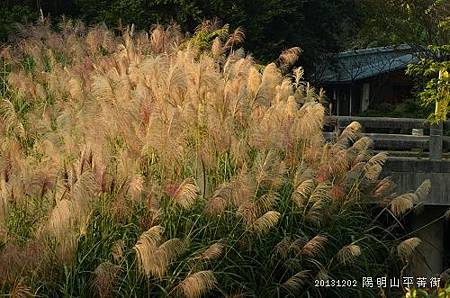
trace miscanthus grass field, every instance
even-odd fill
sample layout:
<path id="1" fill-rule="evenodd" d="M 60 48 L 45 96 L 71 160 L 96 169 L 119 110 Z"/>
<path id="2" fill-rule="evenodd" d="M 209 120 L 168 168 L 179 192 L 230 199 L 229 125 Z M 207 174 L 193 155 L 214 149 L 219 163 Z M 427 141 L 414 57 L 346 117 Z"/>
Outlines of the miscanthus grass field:
<path id="1" fill-rule="evenodd" d="M 190 38 L 185 37 L 175 25 L 167 27 L 156 26 L 149 32 L 137 32 L 131 27 L 117 34 L 102 26 L 87 27 L 81 23 L 66 20 L 54 28 L 45 21 L 26 28 L 1 51 L 0 102 L 0 292 L 16 297 L 36 295 L 40 297 L 280 297 L 361 296 L 384 295 L 380 289 L 344 288 L 316 288 L 315 279 L 360 280 L 364 276 L 399 276 L 413 256 L 420 239 L 399 237 L 398 231 L 402 218 L 429 192 L 430 184 L 426 181 L 413 193 L 396 195 L 394 182 L 379 176 L 387 154 L 371 152 L 371 140 L 360 135 L 360 124 L 352 123 L 331 143 L 325 142 L 322 132 L 325 111 L 321 101 L 323 96 L 302 79 L 302 68 L 291 69 L 301 51 L 297 48 L 287 49 L 273 64 L 259 65 L 239 47 L 245 36 L 239 28 L 233 32 L 210 21 L 203 23 Z"/>

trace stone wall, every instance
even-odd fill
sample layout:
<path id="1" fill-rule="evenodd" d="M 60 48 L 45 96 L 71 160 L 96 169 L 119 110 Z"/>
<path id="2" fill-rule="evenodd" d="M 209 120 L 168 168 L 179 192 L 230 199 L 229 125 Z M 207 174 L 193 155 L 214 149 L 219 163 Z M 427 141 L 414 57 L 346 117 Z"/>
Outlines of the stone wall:
<path id="1" fill-rule="evenodd" d="M 450 207 L 450 160 L 436 160 L 401 157 L 390 157 L 386 163 L 383 170 L 382 176 L 391 176 L 393 180 L 397 185 L 397 192 L 401 193 L 413 191 L 426 179 L 430 179 L 431 183 L 431 192 L 424 203 L 427 205 L 437 205 Z"/>
<path id="2" fill-rule="evenodd" d="M 397 158 L 389 158 L 384 167 L 382 176 L 391 176 L 393 180 L 397 185 L 396 191 L 400 194 L 413 191 L 426 179 L 430 179 L 431 183 L 431 191 L 424 202 L 424 207 L 419 209 L 411 215 L 410 224 L 410 232 L 421 239 L 422 243 L 419 247 L 419 253 L 409 269 L 414 276 L 438 276 L 445 268 L 449 264 L 445 264 L 445 255 L 444 239 L 450 237 L 448 229 L 445 229 L 444 220 L 442 216 L 450 206 L 450 160 L 435 160 L 399 157 Z"/>

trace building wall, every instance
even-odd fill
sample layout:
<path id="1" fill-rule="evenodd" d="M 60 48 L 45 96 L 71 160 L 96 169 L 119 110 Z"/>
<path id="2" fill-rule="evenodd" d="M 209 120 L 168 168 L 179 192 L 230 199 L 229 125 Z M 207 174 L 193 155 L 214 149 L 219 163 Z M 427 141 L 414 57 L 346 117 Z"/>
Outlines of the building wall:
<path id="1" fill-rule="evenodd" d="M 362 80 L 351 82 L 341 82 L 333 84 L 329 84 L 325 86 L 326 94 L 330 101 L 332 106 L 332 114 L 343 116 L 356 115 L 360 114 L 367 105 L 362 103 L 363 99 L 363 95 L 369 88 L 369 102 L 368 109 L 374 109 L 379 105 L 384 103 L 393 105 L 401 103 L 412 97 L 413 82 L 405 73 L 405 69 Z M 368 87 L 363 87 L 368 85 Z"/>
<path id="2" fill-rule="evenodd" d="M 403 69 L 395 72 L 389 73 L 372 78 L 368 80 L 371 86 L 371 103 L 375 104 L 379 103 L 383 103 L 398 104 L 408 99 L 412 96 L 411 92 L 414 84 L 412 80 L 405 74 Z"/>

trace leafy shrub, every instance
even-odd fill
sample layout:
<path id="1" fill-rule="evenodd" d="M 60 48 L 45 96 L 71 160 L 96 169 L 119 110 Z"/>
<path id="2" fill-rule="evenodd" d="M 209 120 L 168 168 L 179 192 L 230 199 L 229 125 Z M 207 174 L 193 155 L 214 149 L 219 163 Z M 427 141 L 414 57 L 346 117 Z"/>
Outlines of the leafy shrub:
<path id="1" fill-rule="evenodd" d="M 0 10 L 0 41 L 6 40 L 9 34 L 13 33 L 16 29 L 15 27 L 17 23 L 25 23 L 30 21 L 34 21 L 37 17 L 37 13 L 32 11 L 28 6 L 16 5 L 11 6 L 7 8 L 5 4 L 1 4 L 2 6 Z"/>
<path id="2" fill-rule="evenodd" d="M 427 118 L 430 112 L 430 109 L 419 103 L 417 99 L 410 99 L 403 102 L 404 103 L 394 104 L 384 103 L 380 103 L 376 106 L 360 114 L 360 116 L 375 117 L 385 117 L 408 118 Z"/>
<path id="3" fill-rule="evenodd" d="M 434 111 L 429 111 L 429 118 L 433 123 L 438 123 L 447 119 L 447 115 L 450 109 L 449 107 L 450 97 L 450 79 L 449 75 L 450 63 L 450 45 L 443 45 L 441 46 L 429 46 L 429 54 L 427 58 L 422 58 L 418 63 L 409 65 L 407 71 L 407 73 L 419 79 L 421 87 L 418 97 L 423 105 L 432 109 L 434 106 Z M 447 33 L 450 33 L 450 24 L 446 24 Z"/>

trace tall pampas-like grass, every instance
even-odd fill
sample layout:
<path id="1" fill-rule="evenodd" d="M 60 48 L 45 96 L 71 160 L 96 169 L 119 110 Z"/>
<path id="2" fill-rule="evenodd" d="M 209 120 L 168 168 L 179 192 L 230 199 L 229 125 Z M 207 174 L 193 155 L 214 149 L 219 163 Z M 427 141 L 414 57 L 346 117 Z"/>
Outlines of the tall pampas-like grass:
<path id="1" fill-rule="evenodd" d="M 342 264 L 347 264 L 353 260 L 355 258 L 361 255 L 361 249 L 358 245 L 352 244 L 343 247 L 339 250 L 336 256 L 339 262 L 344 263 Z"/>
<path id="2" fill-rule="evenodd" d="M 196 258 L 200 260 L 209 261 L 213 260 L 217 258 L 221 255 L 222 255 L 225 245 L 223 243 L 219 242 L 218 242 L 211 245 L 205 250 L 200 254 Z"/>
<path id="3" fill-rule="evenodd" d="M 276 225 L 279 219 L 281 214 L 279 212 L 275 211 L 268 211 L 260 217 L 255 220 L 251 225 L 251 230 L 259 234 L 262 234 L 266 233 Z"/>
<path id="4" fill-rule="evenodd" d="M 283 288 L 287 289 L 289 292 L 293 292 L 294 293 L 300 290 L 307 282 L 308 278 L 310 278 L 310 271 L 306 270 L 303 270 L 290 277 L 289 279 L 282 284 Z"/>
<path id="5" fill-rule="evenodd" d="M 93 286 L 98 296 L 102 297 L 113 297 L 113 291 L 116 285 L 118 275 L 120 268 L 119 266 L 113 264 L 108 262 L 101 263 L 95 270 L 94 273 Z"/>
<path id="6" fill-rule="evenodd" d="M 431 189 L 431 185 L 430 180 L 425 180 L 417 189 L 415 192 L 407 193 L 398 196 L 394 198 L 390 201 L 390 208 L 393 213 L 397 216 L 399 216 L 403 214 L 412 208 L 416 204 L 422 204 L 424 200 L 425 200 Z"/>
<path id="7" fill-rule="evenodd" d="M 184 250 L 186 246 L 185 242 L 176 238 L 170 239 L 160 244 L 163 230 L 161 226 L 154 226 L 142 234 L 134 247 L 139 264 L 140 270 L 149 277 L 152 276 L 162 279 L 166 273 L 170 264 L 171 260 L 181 254 Z"/>
<path id="8" fill-rule="evenodd" d="M 379 153 L 371 158 L 366 164 L 364 168 L 365 176 L 367 179 L 372 180 L 376 180 L 380 174 L 381 173 L 382 167 L 385 162 L 387 158 L 387 154 L 382 152 L 383 153 Z"/>
<path id="9" fill-rule="evenodd" d="M 413 254 L 416 250 L 417 247 L 421 244 L 421 240 L 417 237 L 413 237 L 405 240 L 398 244 L 397 249 L 398 256 L 404 261 L 407 261 Z"/>
<path id="10" fill-rule="evenodd" d="M 2 117 L 2 122 L 6 125 L 5 129 L 10 132 L 15 133 L 20 137 L 24 138 L 26 133 L 25 129 L 16 112 L 15 108 L 9 100 L 3 99 L 0 102 L 0 117 Z"/>
<path id="11" fill-rule="evenodd" d="M 313 257 L 319 254 L 324 250 L 326 243 L 328 240 L 325 236 L 319 235 L 317 235 L 311 239 L 303 246 L 302 250 L 302 254 L 307 255 L 305 256 Z"/>
<path id="12" fill-rule="evenodd" d="M 194 202 L 198 195 L 198 188 L 193 184 L 191 179 L 187 179 L 181 183 L 175 190 L 174 192 L 170 194 L 173 199 L 175 203 L 183 208 L 188 208 L 193 205 Z"/>
<path id="13" fill-rule="evenodd" d="M 158 248 L 158 243 L 162 240 L 161 235 L 163 228 L 159 226 L 152 227 L 141 235 L 138 241 L 135 245 L 134 248 L 137 254 L 139 262 L 139 265 L 141 269 L 145 274 L 150 275 L 152 271 L 152 259 L 154 251 Z"/>
<path id="14" fill-rule="evenodd" d="M 413 203 L 414 195 L 412 194 L 404 194 L 394 198 L 390 203 L 390 207 L 392 212 L 397 216 L 400 216 L 413 207 Z"/>
<path id="15" fill-rule="evenodd" d="M 87 296 L 93 289 L 98 296 L 152 296 L 177 295 L 189 297 L 214 296 L 235 293 L 252 297 L 281 295 L 330 296 L 329 289 L 312 288 L 312 280 L 321 276 L 347 279 L 349 275 L 370 276 L 383 270 L 391 272 L 393 262 L 373 265 L 380 260 L 391 260 L 387 247 L 396 247 L 395 226 L 388 229 L 373 214 L 373 202 L 379 202 L 388 215 L 401 218 L 426 199 L 432 185 L 426 180 L 416 191 L 403 195 L 394 193 L 395 184 L 388 178 L 379 180 L 386 154 L 372 155 L 370 139 L 361 136 L 362 125 L 354 121 L 331 143 L 323 137 L 324 118 L 323 93 L 304 80 L 301 66 L 288 73 L 302 51 L 296 47 L 286 50 L 272 64 L 260 65 L 240 47 L 245 36 L 241 27 L 234 30 L 216 20 L 203 22 L 191 37 L 184 36 L 177 25 L 156 25 L 146 32 L 122 25 L 115 34 L 103 25 L 89 25 L 64 19 L 56 33 L 48 21 L 24 27 L 21 40 L 0 51 L 8 72 L 6 92 L 0 102 L 0 271 L 6 278 L 0 280 L 0 292 L 12 292 L 20 279 L 39 296 Z M 396 258 L 405 258 L 416 244 L 416 240 L 401 244 Z M 348 289 L 349 293 L 371 296 L 371 289 Z"/>
<path id="16" fill-rule="evenodd" d="M 215 287 L 217 283 L 216 277 L 212 271 L 208 270 L 204 271 L 200 271 L 189 275 L 182 281 L 177 285 L 176 290 L 183 295 L 188 298 L 194 298 L 201 297 L 205 293 L 209 291 Z"/>

